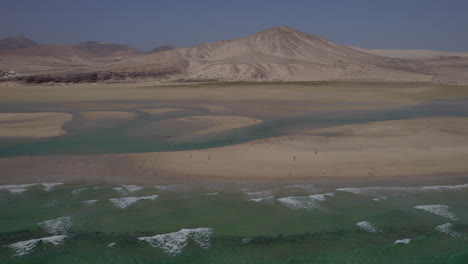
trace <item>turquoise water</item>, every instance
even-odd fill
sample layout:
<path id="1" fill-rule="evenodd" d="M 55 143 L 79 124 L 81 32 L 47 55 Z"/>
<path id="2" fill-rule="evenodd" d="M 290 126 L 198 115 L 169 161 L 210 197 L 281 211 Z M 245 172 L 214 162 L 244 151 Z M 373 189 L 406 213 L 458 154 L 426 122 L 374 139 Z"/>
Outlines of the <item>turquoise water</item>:
<path id="1" fill-rule="evenodd" d="M 385 188 L 379 187 L 343 189 L 338 186 L 323 186 L 311 184 L 300 184 L 287 186 L 273 185 L 231 185 L 227 188 L 209 185 L 130 186 L 63 184 L 47 188 L 39 184 L 28 186 L 0 186 L 0 263 L 468 263 L 468 211 L 466 205 L 468 194 L 468 185 L 466 180 L 450 186 Z M 67 236 L 55 245 L 46 241 L 38 242 L 28 252 L 16 251 L 8 246 L 18 242 L 54 236 Z M 408 244 L 394 242 L 403 239 L 411 239 Z M 140 240 L 147 236 L 154 244 Z M 124 197 L 139 197 L 138 202 Z M 118 203 L 115 198 L 125 198 Z M 98 200 L 93 203 L 84 203 L 91 200 Z"/>
<path id="2" fill-rule="evenodd" d="M 102 124 L 89 124 L 82 120 L 79 116 L 75 116 L 73 121 L 66 125 L 67 135 L 60 137 L 37 140 L 12 139 L 0 140 L 0 157 L 63 154 L 87 154 L 130 153 L 187 150 L 200 149 L 225 146 L 270 137 L 290 134 L 305 129 L 327 127 L 340 125 L 395 120 L 428 117 L 453 117 L 468 116 L 468 100 L 451 100 L 447 101 L 435 101 L 411 107 L 394 110 L 368 110 L 336 112 L 303 115 L 281 119 L 271 119 L 255 125 L 203 137 L 188 139 L 172 139 L 182 133 L 186 133 L 195 129 L 189 125 L 184 127 L 161 126 L 153 125 L 158 121 L 182 117 L 201 115 L 207 115 L 209 112 L 196 109 L 189 109 L 156 117 L 140 111 L 134 111 L 138 116 L 135 120 L 123 122 L 115 122 L 110 125 Z"/>

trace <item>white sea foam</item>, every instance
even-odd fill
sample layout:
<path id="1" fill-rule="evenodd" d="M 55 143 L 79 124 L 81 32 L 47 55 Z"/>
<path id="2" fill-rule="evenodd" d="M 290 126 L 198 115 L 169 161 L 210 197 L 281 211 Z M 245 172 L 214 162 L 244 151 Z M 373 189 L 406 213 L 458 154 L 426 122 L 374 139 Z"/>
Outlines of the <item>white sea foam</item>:
<path id="1" fill-rule="evenodd" d="M 15 194 L 19 194 L 27 191 L 29 189 L 25 189 L 20 188 L 16 189 L 9 189 L 10 193 Z"/>
<path id="2" fill-rule="evenodd" d="M 175 184 L 170 184 L 172 185 L 158 186 L 153 186 L 159 190 L 168 191 L 176 191 L 179 187 L 179 186 Z"/>
<path id="3" fill-rule="evenodd" d="M 8 191 L 13 194 L 17 194 L 22 193 L 28 190 L 28 188 L 33 186 L 37 184 L 19 184 L 17 185 L 0 185 L 0 190 L 4 190 Z"/>
<path id="4" fill-rule="evenodd" d="M 453 231 L 453 224 L 451 223 L 447 223 L 440 225 L 434 229 L 445 234 L 449 235 L 453 237 L 462 237 L 462 234 L 459 233 L 455 231 Z"/>
<path id="5" fill-rule="evenodd" d="M 244 238 L 240 241 L 244 244 L 245 244 L 249 243 L 252 239 L 253 238 Z"/>
<path id="6" fill-rule="evenodd" d="M 395 193 L 411 193 L 429 191 L 439 191 L 437 192 L 446 191 L 459 191 L 463 190 L 468 189 L 468 182 L 467 184 L 455 185 L 426 186 L 404 187 L 385 187 L 381 186 L 369 187 L 342 188 L 335 189 L 338 191 L 346 192 L 365 195 L 378 196 L 385 192 L 390 194 Z"/>
<path id="7" fill-rule="evenodd" d="M 8 247 L 12 249 L 15 253 L 14 255 L 17 256 L 23 256 L 28 254 L 32 252 L 37 246 L 40 242 L 47 244 L 57 245 L 61 245 L 67 237 L 68 236 L 62 235 L 57 235 L 55 236 L 45 237 L 36 239 L 32 239 L 30 240 L 17 242 L 9 245 Z"/>
<path id="8" fill-rule="evenodd" d="M 371 223 L 367 221 L 362 221 L 355 224 L 363 230 L 367 232 L 375 233 L 376 232 L 381 232 L 381 230 L 377 228 Z"/>
<path id="9" fill-rule="evenodd" d="M 97 204 L 95 203 L 99 202 L 99 200 L 87 200 L 85 201 L 82 202 L 89 205 Z"/>
<path id="10" fill-rule="evenodd" d="M 185 247 L 187 246 L 189 239 L 195 242 L 199 246 L 206 249 L 210 247 L 210 238 L 213 232 L 211 228 L 198 228 L 194 229 L 181 229 L 180 231 L 164 234 L 160 234 L 150 237 L 139 237 L 138 240 L 149 243 L 151 246 L 160 248 L 167 254 L 173 256 L 180 254 Z"/>
<path id="11" fill-rule="evenodd" d="M 83 191 L 88 190 L 88 188 L 78 188 L 80 189 L 76 189 L 72 191 L 73 196 L 74 195 L 78 195 Z"/>
<path id="12" fill-rule="evenodd" d="M 272 196 L 268 196 L 270 197 L 261 198 L 257 198 L 249 199 L 248 201 L 258 202 L 269 203 L 273 203 L 273 201 L 274 197 Z"/>
<path id="13" fill-rule="evenodd" d="M 59 185 L 61 185 L 64 183 L 34 183 L 30 184 L 26 184 L 8 185 L 0 185 L 0 190 L 6 190 L 16 194 L 16 193 L 20 193 L 25 192 L 28 188 L 39 185 L 42 186 L 45 191 L 49 191 L 53 189 L 55 187 Z"/>
<path id="14" fill-rule="evenodd" d="M 143 186 L 129 185 L 123 185 L 120 187 L 113 188 L 114 190 L 123 195 L 139 191 L 145 188 Z"/>
<path id="15" fill-rule="evenodd" d="M 150 195 L 152 196 L 134 197 L 128 197 L 109 199 L 109 201 L 113 203 L 114 206 L 120 209 L 124 209 L 137 202 L 141 200 L 155 200 L 157 199 L 159 195 Z"/>
<path id="16" fill-rule="evenodd" d="M 415 206 L 414 208 L 428 212 L 436 215 L 454 220 L 457 220 L 458 218 L 455 214 L 449 211 L 449 207 L 445 205 L 422 205 L 418 206 Z"/>
<path id="17" fill-rule="evenodd" d="M 399 240 L 396 240 L 394 243 L 394 245 L 399 244 L 409 244 L 411 241 L 411 239 L 403 239 Z"/>
<path id="18" fill-rule="evenodd" d="M 383 196 L 381 197 L 380 197 L 372 199 L 372 201 L 377 202 L 381 202 L 388 199 L 388 197 L 387 196 Z"/>
<path id="19" fill-rule="evenodd" d="M 63 183 L 41 183 L 41 184 L 43 187 L 45 191 L 50 191 L 56 187 L 56 186 L 63 185 Z"/>
<path id="20" fill-rule="evenodd" d="M 109 243 L 107 246 L 108 248 L 112 248 L 116 246 L 118 244 L 115 242 L 111 242 L 113 243 Z"/>
<path id="21" fill-rule="evenodd" d="M 307 196 L 302 197 L 298 196 L 286 197 L 278 199 L 279 202 L 284 205 L 292 209 L 303 209 L 310 210 L 319 207 L 319 202 L 323 202 L 324 201 L 329 197 L 333 197 L 335 193 L 325 193 L 323 194 L 318 194 Z"/>
<path id="22" fill-rule="evenodd" d="M 268 190 L 252 192 L 248 191 L 245 189 L 242 190 L 242 192 L 250 198 L 252 199 L 257 198 L 265 198 L 271 196 L 272 196 L 273 191 L 272 190 Z"/>
<path id="23" fill-rule="evenodd" d="M 38 223 L 38 224 L 43 230 L 52 235 L 64 235 L 68 233 L 68 232 L 72 226 L 72 218 L 67 216 L 68 217 L 62 217 L 54 219 L 48 220 Z"/>
<path id="24" fill-rule="evenodd" d="M 220 193 L 216 192 L 212 193 L 205 193 L 202 195 L 207 196 L 211 196 L 220 195 Z"/>

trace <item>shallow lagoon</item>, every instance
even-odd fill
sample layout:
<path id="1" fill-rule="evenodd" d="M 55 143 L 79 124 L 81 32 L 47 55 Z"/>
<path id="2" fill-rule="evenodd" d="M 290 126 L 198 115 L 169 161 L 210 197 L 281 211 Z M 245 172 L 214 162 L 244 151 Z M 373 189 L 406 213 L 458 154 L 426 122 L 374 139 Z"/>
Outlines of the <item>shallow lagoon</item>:
<path id="1" fill-rule="evenodd" d="M 206 110 L 194 109 L 188 109 L 174 113 L 170 113 L 155 117 L 144 112 L 128 109 L 136 114 L 138 118 L 106 127 L 96 127 L 86 128 L 86 124 L 76 114 L 73 120 L 63 128 L 69 132 L 64 136 L 39 140 L 21 139 L 14 140 L 10 139 L 0 140 L 0 157 L 45 155 L 129 153 L 171 151 L 203 149 L 231 145 L 269 137 L 291 134 L 306 129 L 328 127 L 342 125 L 427 117 L 468 117 L 468 100 L 438 100 L 406 108 L 389 110 L 359 110 L 339 112 L 314 113 L 287 118 L 266 120 L 262 123 L 202 137 L 191 139 L 175 140 L 171 138 L 182 132 L 191 131 L 191 127 L 147 127 L 151 124 L 158 121 L 176 118 L 209 114 Z"/>

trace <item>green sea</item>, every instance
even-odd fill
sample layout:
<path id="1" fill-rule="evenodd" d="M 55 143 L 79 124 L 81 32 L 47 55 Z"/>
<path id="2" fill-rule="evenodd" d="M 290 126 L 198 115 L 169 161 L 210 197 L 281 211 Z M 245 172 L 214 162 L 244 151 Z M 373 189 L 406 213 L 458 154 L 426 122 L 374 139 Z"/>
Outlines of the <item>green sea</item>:
<path id="1" fill-rule="evenodd" d="M 226 186 L 204 184 L 194 185 L 177 184 L 158 186 L 59 184 L 0 185 L 0 263 L 263 263 L 461 263 L 468 263 L 468 212 L 466 204 L 468 196 L 468 177 L 450 185 L 399 187 L 365 187 L 302 183 L 287 185 L 230 184 Z"/>

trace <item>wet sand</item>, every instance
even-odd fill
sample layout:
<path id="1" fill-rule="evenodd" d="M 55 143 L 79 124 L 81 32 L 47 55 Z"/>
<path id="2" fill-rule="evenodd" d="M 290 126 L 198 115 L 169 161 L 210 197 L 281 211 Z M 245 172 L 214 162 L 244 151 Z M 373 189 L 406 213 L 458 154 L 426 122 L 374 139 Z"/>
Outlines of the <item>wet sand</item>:
<path id="1" fill-rule="evenodd" d="M 0 177 L 0 184 L 52 181 L 69 182 L 84 181 L 149 184 L 165 181 L 243 181 L 247 182 L 270 181 L 290 182 L 309 181 L 363 181 L 396 180 L 440 181 L 442 177 L 455 178 L 468 172 L 468 120 L 463 111 L 460 117 L 446 117 L 435 111 L 433 116 L 396 120 L 340 125 L 328 125 L 324 128 L 296 127 L 290 131 L 285 130 L 278 135 L 213 148 L 135 153 L 113 153 L 94 155 L 28 155 L 0 158 L 0 167 L 7 177 Z M 337 111 L 399 109 L 434 100 L 468 98 L 468 86 L 436 86 L 428 84 L 313 83 L 229 84 L 118 84 L 58 86 L 29 87 L 1 88 L 0 94 L 8 95 L 11 100 L 0 99 L 8 104 L 2 107 L 3 111 L 14 110 L 20 105 L 28 105 L 39 112 L 42 108 L 63 109 L 93 119 L 127 119 L 137 113 L 144 113 L 161 119 L 154 127 L 146 125 L 145 135 L 164 129 L 173 136 L 172 141 L 176 143 L 196 137 L 212 138 L 231 131 L 235 134 L 239 127 L 252 126 L 265 120 L 294 118 L 305 113 L 319 115 Z M 48 99 L 42 95 L 41 91 L 55 92 Z M 185 116 L 178 116 L 179 110 L 183 111 Z M 74 97 L 80 91 L 80 98 Z"/>

